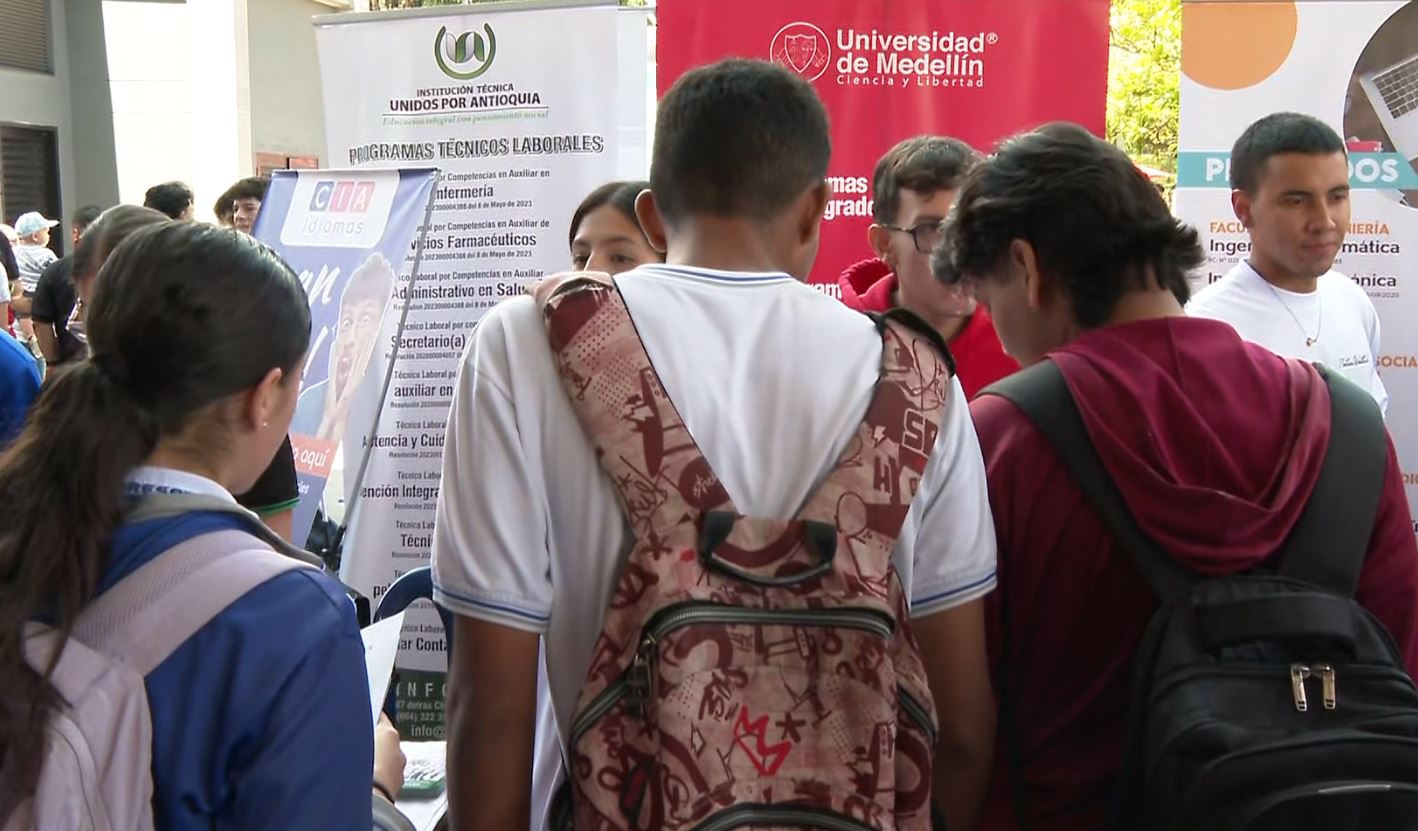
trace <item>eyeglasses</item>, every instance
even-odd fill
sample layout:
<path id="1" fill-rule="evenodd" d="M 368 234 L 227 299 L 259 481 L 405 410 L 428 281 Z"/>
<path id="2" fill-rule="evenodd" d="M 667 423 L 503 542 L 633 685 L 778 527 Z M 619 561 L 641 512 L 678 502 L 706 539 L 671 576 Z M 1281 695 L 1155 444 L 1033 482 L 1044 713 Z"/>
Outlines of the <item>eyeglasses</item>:
<path id="1" fill-rule="evenodd" d="M 915 249 L 920 253 L 929 254 L 943 241 L 944 231 L 941 222 L 926 222 L 910 228 L 888 225 L 880 226 L 890 231 L 906 233 L 911 235 Z"/>

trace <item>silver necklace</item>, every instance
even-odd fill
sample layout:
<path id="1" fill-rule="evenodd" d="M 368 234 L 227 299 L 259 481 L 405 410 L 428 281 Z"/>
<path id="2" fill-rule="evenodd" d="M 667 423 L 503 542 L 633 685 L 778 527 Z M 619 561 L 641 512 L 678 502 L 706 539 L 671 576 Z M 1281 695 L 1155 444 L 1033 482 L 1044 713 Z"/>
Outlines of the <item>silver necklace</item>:
<path id="1" fill-rule="evenodd" d="M 1273 296 L 1287 312 L 1296 326 L 1306 338 L 1306 348 L 1312 347 L 1316 344 L 1321 334 L 1323 318 L 1322 295 L 1318 295 L 1318 288 L 1316 288 L 1317 310 L 1317 321 L 1315 334 L 1310 336 L 1307 329 L 1303 326 L 1289 305 L 1269 281 L 1263 281 Z"/>

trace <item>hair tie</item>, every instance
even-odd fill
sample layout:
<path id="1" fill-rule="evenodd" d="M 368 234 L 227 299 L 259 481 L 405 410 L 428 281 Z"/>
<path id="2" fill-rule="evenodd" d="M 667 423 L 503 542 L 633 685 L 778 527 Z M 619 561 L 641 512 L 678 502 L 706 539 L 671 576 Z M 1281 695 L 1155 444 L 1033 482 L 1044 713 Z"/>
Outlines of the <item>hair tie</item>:
<path id="1" fill-rule="evenodd" d="M 126 389 L 130 386 L 132 378 L 126 363 L 122 358 L 112 354 L 93 355 L 90 360 L 99 369 L 100 373 L 116 384 Z"/>

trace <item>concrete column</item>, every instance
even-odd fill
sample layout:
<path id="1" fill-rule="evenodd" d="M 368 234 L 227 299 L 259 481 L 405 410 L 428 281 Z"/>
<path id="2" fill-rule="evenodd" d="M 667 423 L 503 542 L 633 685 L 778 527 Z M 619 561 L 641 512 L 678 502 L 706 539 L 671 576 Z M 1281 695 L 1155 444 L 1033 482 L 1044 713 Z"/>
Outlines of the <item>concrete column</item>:
<path id="1" fill-rule="evenodd" d="M 103 4 L 108 50 L 108 62 L 120 199 L 131 204 L 141 204 L 148 188 L 163 181 L 180 180 L 191 183 L 193 168 L 191 148 L 193 127 L 191 109 L 193 96 L 190 83 L 191 52 L 207 52 L 205 43 L 191 43 L 188 8 L 180 3 L 105 0 Z"/>
<path id="2" fill-rule="evenodd" d="M 72 154 L 72 173 L 65 182 L 66 224 L 73 210 L 83 205 L 111 206 L 119 201 L 112 107 L 107 59 L 104 21 L 101 4 L 92 0 L 64 0 L 64 26 L 67 45 L 68 89 L 70 124 L 68 144 Z M 65 144 L 65 137 L 61 134 L 61 149 Z"/>
<path id="3" fill-rule="evenodd" d="M 201 0 L 186 4 L 192 43 L 202 43 L 204 48 L 191 50 L 190 93 L 191 97 L 193 190 L 198 195 L 198 218 L 210 219 L 211 206 L 217 196 L 238 178 L 251 175 L 254 167 L 250 119 L 250 85 L 246 0 Z"/>

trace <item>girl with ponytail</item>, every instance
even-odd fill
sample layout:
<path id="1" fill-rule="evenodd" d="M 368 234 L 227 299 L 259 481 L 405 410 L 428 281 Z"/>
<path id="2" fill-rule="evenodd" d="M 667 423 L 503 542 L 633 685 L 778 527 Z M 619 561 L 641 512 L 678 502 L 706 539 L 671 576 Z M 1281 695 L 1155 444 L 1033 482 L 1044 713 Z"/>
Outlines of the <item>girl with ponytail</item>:
<path id="1" fill-rule="evenodd" d="M 36 789 L 47 720 L 60 704 L 50 683 L 25 662 L 24 628 L 41 620 L 65 636 L 92 600 L 169 548 L 218 530 L 250 533 L 253 547 L 265 547 L 267 539 L 230 496 L 250 488 L 286 437 L 310 334 L 309 306 L 297 277 L 272 251 L 240 233 L 201 224 L 171 222 L 123 209 L 103 218 L 85 238 L 78 269 L 90 358 L 59 374 L 47 385 L 25 430 L 0 458 L 0 501 L 8 511 L 0 530 L 0 798 L 0 826 L 11 809 Z M 297 568 L 256 586 L 213 618 L 144 678 L 152 720 L 153 809 L 158 828 L 369 828 L 373 748 L 362 645 L 352 606 L 336 583 L 314 570 Z M 126 515 L 144 494 L 195 494 L 216 508 L 130 522 Z M 104 262 L 96 287 L 85 283 L 86 265 Z"/>

